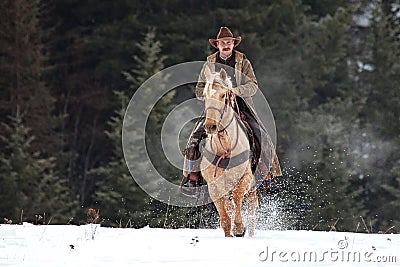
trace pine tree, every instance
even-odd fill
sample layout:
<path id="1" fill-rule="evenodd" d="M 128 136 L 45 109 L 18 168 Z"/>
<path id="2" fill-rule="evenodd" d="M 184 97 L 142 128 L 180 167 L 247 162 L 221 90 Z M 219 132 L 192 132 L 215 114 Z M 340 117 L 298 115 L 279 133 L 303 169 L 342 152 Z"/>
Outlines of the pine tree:
<path id="1" fill-rule="evenodd" d="M 291 207 L 294 213 L 302 214 L 301 227 L 329 230 L 337 220 L 336 229 L 341 230 L 355 230 L 359 216 L 365 215 L 365 204 L 360 200 L 362 193 L 361 187 L 357 183 L 358 179 L 352 165 L 352 155 L 353 137 L 360 129 L 357 119 L 363 103 L 361 99 L 353 98 L 348 93 L 354 83 L 349 74 L 348 61 L 350 53 L 348 43 L 352 19 L 350 10 L 338 8 L 333 16 L 327 15 L 317 21 L 306 19 L 298 26 L 301 31 L 299 57 L 295 64 L 289 67 L 293 68 L 292 77 L 295 88 L 292 105 L 285 111 L 292 120 L 288 127 L 288 135 L 293 137 L 288 141 L 289 148 L 285 151 L 289 157 L 286 171 L 289 177 L 288 188 L 288 196 L 298 203 L 299 207 Z"/>
<path id="2" fill-rule="evenodd" d="M 1 135 L 1 141 L 7 144 L 4 149 L 0 154 L 0 182 L 2 185 L 0 191 L 1 215 L 16 222 L 21 219 L 29 221 L 35 221 L 35 215 L 42 214 L 47 214 L 47 218 L 53 223 L 67 223 L 69 219 L 74 216 L 76 201 L 71 195 L 65 180 L 59 177 L 56 171 L 55 158 L 42 156 L 39 152 L 31 152 L 31 145 L 35 138 L 31 133 L 30 129 L 24 126 L 23 120 L 17 108 L 17 112 L 15 117 L 10 117 L 11 124 L 2 124 L 5 130 L 5 135 Z"/>
<path id="3" fill-rule="evenodd" d="M 2 88 L 0 96 L 0 108 L 1 120 L 7 123 L 6 119 L 10 116 L 15 116 L 17 111 L 17 106 L 19 107 L 21 114 L 24 114 L 24 119 L 27 127 L 31 128 L 32 134 L 36 136 L 36 139 L 32 141 L 31 151 L 40 151 L 49 155 L 59 150 L 59 136 L 55 130 L 59 122 L 52 114 L 54 107 L 54 99 L 49 90 L 44 79 L 44 74 L 47 60 L 45 52 L 43 38 L 45 33 L 40 21 L 44 8 L 44 4 L 42 0 L 30 0 L 26 1 L 22 0 L 5 0 L 0 3 L 1 28 L 0 37 L 0 70 L 2 74 L 0 81 L 0 88 Z"/>
<path id="4" fill-rule="evenodd" d="M 140 158 L 145 158 L 145 155 L 139 155 L 130 151 L 130 148 L 135 147 L 137 142 L 143 142 L 143 138 L 149 134 L 144 132 L 145 129 L 138 129 L 135 124 L 137 120 L 132 114 L 125 114 L 129 99 L 124 91 L 115 91 L 116 96 L 119 101 L 119 106 L 114 115 L 108 123 L 111 130 L 105 133 L 112 141 L 114 147 L 112 159 L 107 166 L 93 170 L 92 173 L 98 177 L 97 188 L 95 196 L 96 201 L 100 206 L 102 211 L 103 217 L 109 219 L 109 223 L 114 224 L 119 221 L 126 222 L 130 221 L 130 225 L 135 226 L 141 226 L 148 224 L 156 225 L 160 226 L 161 219 L 155 220 L 160 213 L 154 211 L 165 206 L 159 203 L 154 203 L 152 199 L 144 192 L 140 188 L 133 180 L 126 164 L 138 175 L 147 171 L 145 165 L 140 164 Z M 165 57 L 161 55 L 161 43 L 156 40 L 155 28 L 151 28 L 146 34 L 144 40 L 137 45 L 141 52 L 141 56 L 134 56 L 135 67 L 128 72 L 123 72 L 127 80 L 130 84 L 131 91 L 135 91 L 152 75 L 162 70 Z M 154 113 L 150 115 L 149 124 L 160 129 L 161 115 L 169 105 L 172 95 L 170 94 L 167 98 L 163 98 L 154 109 Z M 122 148 L 121 139 L 122 128 L 123 122 L 125 122 L 124 129 L 129 140 L 129 144 L 124 147 L 128 150 L 125 154 L 128 158 L 124 159 Z M 142 94 L 152 94 L 152 88 L 144 88 Z M 146 153 L 145 150 L 140 153 Z"/>
<path id="5" fill-rule="evenodd" d="M 160 41 L 156 39 L 156 30 L 154 27 L 148 29 L 143 41 L 137 44 L 139 51 L 139 55 L 134 55 L 132 58 L 136 65 L 129 71 L 123 71 L 126 81 L 128 81 L 130 85 L 131 90 L 135 91 L 149 78 L 156 73 L 160 71 L 164 68 L 164 62 L 167 57 L 161 54 L 161 50 L 162 46 Z"/>
<path id="6" fill-rule="evenodd" d="M 304 191 L 308 197 L 309 211 L 305 218 L 309 226 L 317 226 L 317 229 L 328 230 L 337 222 L 333 229 L 351 231 L 356 230 L 360 215 L 365 217 L 367 207 L 362 198 L 363 192 L 362 187 L 358 184 L 359 176 L 358 169 L 354 169 L 354 162 L 357 158 L 354 138 L 361 130 L 357 118 L 360 107 L 351 98 L 345 99 L 337 98 L 314 109 L 309 113 L 302 113 L 298 118 L 298 132 L 302 133 L 301 140 L 305 145 L 299 153 L 302 157 L 302 166 L 299 171 L 303 174 L 305 185 Z"/>
<path id="7" fill-rule="evenodd" d="M 149 78 L 153 75 L 161 71 L 164 67 L 163 63 L 166 59 L 166 56 L 161 55 L 161 42 L 156 39 L 156 33 L 155 28 L 149 28 L 142 43 L 138 43 L 138 47 L 141 53 L 140 55 L 135 55 L 133 58 L 135 62 L 135 67 L 128 72 L 123 72 L 127 80 L 130 84 L 131 89 L 136 90 Z M 173 175 L 174 170 L 169 166 L 160 148 L 161 146 L 160 137 L 162 124 L 168 113 L 172 108 L 171 101 L 175 93 L 173 90 L 163 96 L 157 103 L 150 103 L 151 106 L 143 107 L 144 110 L 151 110 L 145 131 L 146 144 L 149 155 L 153 163 L 160 173 L 167 175 Z M 162 74 L 150 84 L 152 86 L 145 87 L 141 87 L 141 92 L 142 96 L 153 95 L 155 90 L 159 90 L 165 87 L 165 83 L 169 77 L 162 77 Z"/>
<path id="8" fill-rule="evenodd" d="M 398 78 L 400 71 L 400 48 L 399 44 L 400 20 L 396 12 L 389 12 L 387 15 L 384 11 L 384 5 L 378 0 L 372 12 L 371 24 L 366 42 L 368 45 L 364 48 L 368 53 L 362 58 L 360 78 L 360 86 L 365 86 L 368 93 L 367 105 L 364 111 L 369 120 L 373 123 L 376 130 L 384 136 L 390 138 L 397 137 L 400 130 L 400 124 L 397 119 L 400 115 L 400 110 L 397 104 L 400 99 L 400 93 L 397 89 L 400 83 Z"/>
<path id="9" fill-rule="evenodd" d="M 358 49 L 363 51 L 358 58 L 358 79 L 357 88 L 367 99 L 361 114 L 361 118 L 365 129 L 363 134 L 360 138 L 362 145 L 359 161 L 365 174 L 363 180 L 364 196 L 370 210 L 368 214 L 369 218 L 373 218 L 375 229 L 383 230 L 392 225 L 392 221 L 399 222 L 400 218 L 397 213 L 400 196 L 397 191 L 399 184 L 399 174 L 397 165 L 400 159 L 397 152 L 399 147 L 400 118 L 400 109 L 398 104 L 400 100 L 400 82 L 398 78 L 400 74 L 400 48 L 399 44 L 400 20 L 397 14 L 399 9 L 391 8 L 387 1 L 374 1 L 373 5 L 366 7 L 371 15 L 368 26 L 363 29 L 363 36 L 359 37 L 365 43 Z"/>
<path id="10" fill-rule="evenodd" d="M 113 151 L 113 155 L 107 166 L 97 168 L 91 171 L 91 175 L 97 178 L 96 184 L 98 188 L 95 193 L 95 204 L 99 207 L 101 216 L 107 220 L 106 224 L 117 225 L 122 224 L 128 224 L 134 226 L 143 226 L 144 223 L 142 209 L 149 201 L 149 197 L 142 191 L 134 181 L 131 176 L 128 169 L 123 155 L 121 139 L 122 127 L 127 105 L 129 101 L 128 97 L 122 92 L 115 91 L 116 98 L 120 101 L 120 106 L 108 123 L 111 130 L 106 132 L 107 137 L 110 138 L 114 146 Z"/>

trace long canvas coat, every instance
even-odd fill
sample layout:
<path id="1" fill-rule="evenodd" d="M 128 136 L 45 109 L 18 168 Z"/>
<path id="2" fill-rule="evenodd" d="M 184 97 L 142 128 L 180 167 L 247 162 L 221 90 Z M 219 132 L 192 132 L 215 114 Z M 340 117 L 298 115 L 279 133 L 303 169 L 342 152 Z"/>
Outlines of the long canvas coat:
<path id="1" fill-rule="evenodd" d="M 256 120 L 261 127 L 267 134 L 267 141 L 272 150 L 272 158 L 271 171 L 274 176 L 282 176 L 280 164 L 278 158 L 276 154 L 275 149 L 270 137 L 267 132 L 265 127 L 255 111 L 254 102 L 253 104 L 252 96 L 257 92 L 258 88 L 257 81 L 250 61 L 246 58 L 244 54 L 234 49 L 235 57 L 235 77 L 237 88 L 239 92 L 238 96 L 242 98 L 245 102 Z M 202 70 L 199 76 L 198 82 L 196 86 L 195 93 L 198 98 L 202 98 L 206 79 L 204 71 L 206 67 L 210 68 L 211 72 L 215 72 L 215 66 L 216 58 L 219 52 L 217 52 L 207 57 L 207 61 L 204 65 Z"/>

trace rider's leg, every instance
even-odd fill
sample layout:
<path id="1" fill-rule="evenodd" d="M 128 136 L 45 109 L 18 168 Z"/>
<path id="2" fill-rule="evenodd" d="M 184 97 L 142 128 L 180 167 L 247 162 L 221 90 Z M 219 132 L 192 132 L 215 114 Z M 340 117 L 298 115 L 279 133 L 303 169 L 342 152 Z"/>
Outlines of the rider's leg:
<path id="1" fill-rule="evenodd" d="M 188 180 L 185 185 L 191 187 L 197 186 L 198 178 L 198 172 L 194 170 L 198 169 L 199 168 L 195 167 L 194 168 L 195 160 L 188 160 L 188 174 L 187 178 Z"/>
<path id="2" fill-rule="evenodd" d="M 272 159 L 273 161 L 271 146 L 263 144 L 265 146 L 261 148 L 259 152 L 259 158 L 257 164 L 257 169 L 255 173 L 259 191 L 263 196 L 269 196 L 277 194 L 281 190 L 275 179 L 271 169 Z M 247 117 L 248 124 L 251 125 L 253 131 L 255 136 L 256 142 L 260 142 L 261 139 L 267 137 L 262 135 L 266 135 L 266 133 L 261 130 L 259 126 L 254 119 Z M 261 143 L 260 146 L 264 146 Z"/>
<path id="3" fill-rule="evenodd" d="M 255 152 L 256 160 L 256 164 L 258 169 L 258 173 L 262 175 L 263 180 L 271 180 L 273 177 L 271 172 L 272 152 L 271 148 L 266 143 L 266 134 L 261 128 L 257 122 L 253 117 L 253 116 L 246 112 L 244 112 L 241 115 L 242 120 L 245 120 L 247 124 L 251 127 L 252 134 L 254 135 L 254 142 L 257 142 L 256 147 L 256 154 Z"/>
<path id="4" fill-rule="evenodd" d="M 202 121 L 198 121 L 197 125 L 189 139 L 187 146 L 185 150 L 185 157 L 188 162 L 187 167 L 187 177 L 183 177 L 182 185 L 191 187 L 199 185 L 199 181 L 200 171 L 198 159 L 199 159 L 201 155 L 199 149 L 200 141 L 204 138 L 205 134 L 205 130 Z"/>

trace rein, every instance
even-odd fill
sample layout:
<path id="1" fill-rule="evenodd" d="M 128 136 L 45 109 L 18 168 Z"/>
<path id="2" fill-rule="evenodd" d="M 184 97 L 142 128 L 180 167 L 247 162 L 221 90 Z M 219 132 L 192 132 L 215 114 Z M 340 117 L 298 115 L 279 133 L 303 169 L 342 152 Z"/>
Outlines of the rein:
<path id="1" fill-rule="evenodd" d="M 212 143 L 213 145 L 213 136 L 211 136 L 210 141 L 211 152 L 218 158 L 215 164 L 215 167 L 213 175 L 214 179 L 216 176 L 217 168 L 218 168 L 222 160 L 227 158 L 236 147 L 238 143 L 239 137 L 239 123 L 240 122 L 236 121 L 236 138 L 234 142 L 234 145 L 230 148 L 225 148 L 221 139 L 222 137 L 222 133 L 226 131 L 227 127 L 229 127 L 235 118 L 236 118 L 237 121 L 237 115 L 234 113 L 231 119 L 227 125 L 222 129 L 217 131 L 217 135 L 219 143 L 224 151 L 221 155 L 218 155 L 214 149 Z M 234 99 L 236 98 L 235 94 L 228 90 L 225 94 L 225 99 L 224 108 L 222 110 L 212 107 L 207 108 L 216 110 L 220 112 L 220 117 L 218 123 L 218 129 L 221 124 L 222 119 L 228 107 L 230 102 L 232 106 L 232 101 L 236 104 L 237 112 L 240 114 L 239 108 L 236 100 Z"/>

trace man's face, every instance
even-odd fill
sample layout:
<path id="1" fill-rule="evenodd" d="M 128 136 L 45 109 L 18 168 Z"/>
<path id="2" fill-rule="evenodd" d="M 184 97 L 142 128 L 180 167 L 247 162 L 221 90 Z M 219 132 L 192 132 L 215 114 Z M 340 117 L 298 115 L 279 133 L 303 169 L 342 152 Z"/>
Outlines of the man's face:
<path id="1" fill-rule="evenodd" d="M 234 40 L 231 38 L 228 38 L 220 40 L 217 43 L 217 47 L 219 50 L 221 56 L 224 57 L 229 57 L 232 53 L 234 46 Z"/>

